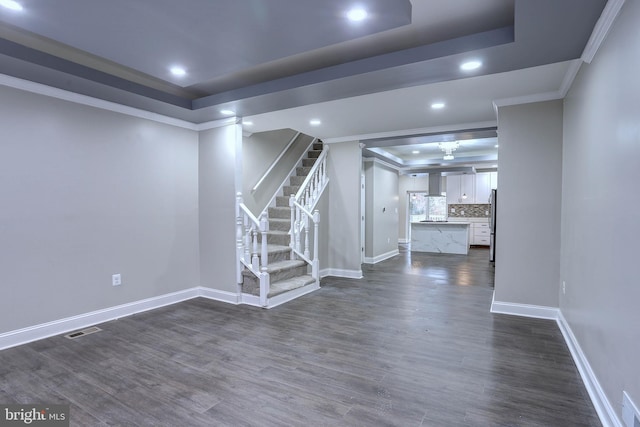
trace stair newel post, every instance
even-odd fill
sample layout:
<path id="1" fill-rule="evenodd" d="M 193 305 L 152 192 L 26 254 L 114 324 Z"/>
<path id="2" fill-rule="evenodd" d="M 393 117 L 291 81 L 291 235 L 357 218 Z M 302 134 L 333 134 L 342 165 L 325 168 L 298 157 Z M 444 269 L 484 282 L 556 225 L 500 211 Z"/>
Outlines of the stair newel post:
<path id="1" fill-rule="evenodd" d="M 261 216 L 260 221 L 261 243 L 261 270 L 263 273 L 266 272 L 268 265 L 267 236 L 267 233 L 269 229 L 268 217 L 266 213 Z"/>
<path id="2" fill-rule="evenodd" d="M 319 210 L 315 210 L 313 214 L 314 230 L 314 251 L 312 267 L 312 277 L 318 281 L 319 281 L 319 229 L 320 215 Z"/>
<path id="3" fill-rule="evenodd" d="M 291 249 L 291 260 L 295 259 L 295 252 L 292 250 L 296 247 L 294 246 L 295 238 L 295 206 L 294 204 L 295 200 L 295 196 L 290 194 L 289 204 L 291 212 L 291 227 L 289 233 L 290 238 L 289 245 Z"/>
<path id="4" fill-rule="evenodd" d="M 237 283 L 242 283 L 242 271 L 241 262 L 244 258 L 243 237 L 243 221 L 242 216 L 240 212 L 240 206 L 242 202 L 242 197 L 241 193 L 237 193 L 236 202 L 236 253 L 237 259 L 236 261 Z"/>

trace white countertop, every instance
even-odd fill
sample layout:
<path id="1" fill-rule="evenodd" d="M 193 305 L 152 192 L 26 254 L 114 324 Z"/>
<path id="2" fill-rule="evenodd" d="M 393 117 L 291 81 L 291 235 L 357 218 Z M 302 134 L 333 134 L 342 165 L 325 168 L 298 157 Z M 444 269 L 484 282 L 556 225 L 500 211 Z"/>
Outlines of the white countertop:
<path id="1" fill-rule="evenodd" d="M 410 224 L 415 225 L 426 225 L 437 226 L 458 225 L 470 225 L 470 222 L 462 221 L 429 221 L 425 222 L 413 222 Z"/>

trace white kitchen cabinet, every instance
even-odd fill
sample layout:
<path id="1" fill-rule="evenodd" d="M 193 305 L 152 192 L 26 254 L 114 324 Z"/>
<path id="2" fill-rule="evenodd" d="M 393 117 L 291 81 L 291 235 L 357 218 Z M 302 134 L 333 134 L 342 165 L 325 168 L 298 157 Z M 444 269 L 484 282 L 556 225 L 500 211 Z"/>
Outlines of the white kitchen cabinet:
<path id="1" fill-rule="evenodd" d="M 479 172 L 475 174 L 448 175 L 446 178 L 446 192 L 448 204 L 485 204 L 489 203 L 489 199 L 492 189 L 497 188 L 497 172 Z"/>
<path id="2" fill-rule="evenodd" d="M 471 222 L 471 239 L 470 243 L 473 245 L 489 246 L 490 242 L 490 230 L 488 221 L 484 222 Z"/>
<path id="3" fill-rule="evenodd" d="M 491 178 L 490 176 L 491 172 L 478 172 L 475 176 L 475 195 L 476 203 L 489 203 L 489 200 L 491 192 Z"/>
<path id="4" fill-rule="evenodd" d="M 448 204 L 456 204 L 460 203 L 461 195 L 461 175 L 447 175 L 446 178 L 446 195 Z"/>

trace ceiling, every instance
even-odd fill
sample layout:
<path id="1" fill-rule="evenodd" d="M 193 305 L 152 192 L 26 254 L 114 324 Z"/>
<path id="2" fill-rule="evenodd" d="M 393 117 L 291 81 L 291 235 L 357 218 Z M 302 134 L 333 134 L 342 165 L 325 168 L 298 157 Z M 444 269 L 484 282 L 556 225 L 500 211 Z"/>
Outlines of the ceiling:
<path id="1" fill-rule="evenodd" d="M 380 156 L 368 148 L 386 149 L 399 160 L 396 165 L 436 164 L 437 148 L 421 145 L 419 158 L 403 145 L 432 143 L 438 138 L 490 139 L 470 157 L 489 159 L 496 123 L 493 101 L 559 91 L 575 60 L 580 57 L 607 0 L 360 0 L 352 2 L 341 0 L 193 0 L 185 3 L 166 0 L 16 0 L 23 10 L 13 10 L 0 6 L 0 73 L 193 123 L 200 124 L 234 115 L 245 119 L 249 133 L 289 127 L 328 140 L 366 139 L 368 155 Z M 345 18 L 349 7 L 356 4 L 367 10 L 369 16 L 358 23 Z M 460 63 L 469 60 L 482 61 L 480 69 L 461 71 Z M 172 75 L 170 68 L 178 66 L 186 70 L 183 76 Z M 431 110 L 432 102 L 446 103 L 441 110 Z M 310 125 L 310 119 L 319 119 L 322 124 Z"/>

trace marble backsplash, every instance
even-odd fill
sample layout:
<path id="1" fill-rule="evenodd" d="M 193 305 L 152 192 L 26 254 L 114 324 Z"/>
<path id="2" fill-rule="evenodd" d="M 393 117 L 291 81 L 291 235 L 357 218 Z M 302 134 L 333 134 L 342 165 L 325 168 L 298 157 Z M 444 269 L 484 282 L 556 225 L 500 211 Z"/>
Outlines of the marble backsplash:
<path id="1" fill-rule="evenodd" d="M 490 212 L 491 204 L 448 204 L 448 217 L 469 218 L 489 218 Z M 455 212 L 452 212 L 452 209 L 455 209 Z"/>

